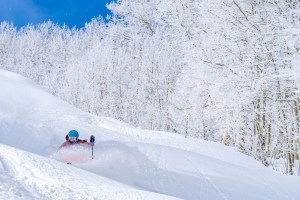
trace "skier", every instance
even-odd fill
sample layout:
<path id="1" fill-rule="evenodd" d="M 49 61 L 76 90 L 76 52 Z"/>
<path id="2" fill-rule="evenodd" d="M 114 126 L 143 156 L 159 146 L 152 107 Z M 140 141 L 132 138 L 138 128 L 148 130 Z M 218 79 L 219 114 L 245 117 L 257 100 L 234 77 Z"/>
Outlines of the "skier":
<path id="1" fill-rule="evenodd" d="M 87 140 L 83 140 L 79 139 L 79 133 L 75 130 L 70 130 L 68 134 L 66 136 L 66 140 L 59 148 L 59 149 L 69 147 L 72 145 L 81 145 L 89 147 L 93 147 L 95 139 L 93 135 L 91 136 L 90 141 L 89 143 Z"/>

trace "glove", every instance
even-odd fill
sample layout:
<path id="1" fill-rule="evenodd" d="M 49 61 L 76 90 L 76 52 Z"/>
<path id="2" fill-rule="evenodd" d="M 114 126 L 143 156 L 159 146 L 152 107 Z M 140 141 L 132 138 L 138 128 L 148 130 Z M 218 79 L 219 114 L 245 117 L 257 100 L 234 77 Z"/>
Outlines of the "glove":
<path id="1" fill-rule="evenodd" d="M 90 137 L 90 143 L 94 144 L 95 140 L 95 138 L 92 134 Z"/>

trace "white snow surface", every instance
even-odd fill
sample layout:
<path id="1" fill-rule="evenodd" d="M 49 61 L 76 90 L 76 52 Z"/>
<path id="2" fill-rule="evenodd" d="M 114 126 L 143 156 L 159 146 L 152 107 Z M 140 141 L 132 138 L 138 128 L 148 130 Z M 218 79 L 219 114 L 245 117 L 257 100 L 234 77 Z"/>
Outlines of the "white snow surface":
<path id="1" fill-rule="evenodd" d="M 235 149 L 217 143 L 205 141 L 198 139 L 187 139 L 182 136 L 169 133 L 138 129 L 127 124 L 111 118 L 99 117 L 83 112 L 47 93 L 41 88 L 23 77 L 0 69 L 0 199 L 177 199 L 200 199 L 217 200 L 221 199 L 270 200 L 300 199 L 300 177 L 283 175 L 263 166 L 252 158 L 240 153 Z M 88 139 L 91 134 L 95 135 L 94 159 L 91 159 L 91 152 L 85 152 L 88 158 L 87 162 L 68 164 L 55 160 L 58 148 L 64 141 L 65 136 L 71 128 L 79 131 L 80 138 Z"/>

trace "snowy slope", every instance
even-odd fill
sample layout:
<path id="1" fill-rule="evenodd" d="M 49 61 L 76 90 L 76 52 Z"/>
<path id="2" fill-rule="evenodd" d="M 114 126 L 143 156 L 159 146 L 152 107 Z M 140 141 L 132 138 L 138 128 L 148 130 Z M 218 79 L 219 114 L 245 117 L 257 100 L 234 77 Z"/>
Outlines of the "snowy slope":
<path id="1" fill-rule="evenodd" d="M 0 199 L 97 199 L 166 199 L 176 197 L 186 199 L 300 199 L 300 192 L 298 188 L 300 183 L 299 177 L 281 175 L 263 166 L 251 158 L 239 153 L 235 149 L 216 143 L 193 139 L 186 139 L 179 135 L 138 129 L 114 119 L 97 117 L 79 110 L 45 92 L 36 85 L 20 76 L 0 70 Z M 68 165 L 52 159 L 58 146 L 64 141 L 64 135 L 71 129 L 78 130 L 81 138 L 87 138 L 92 134 L 96 135 L 95 158 L 87 163 Z"/>
<path id="2" fill-rule="evenodd" d="M 0 187 L 0 193 L 1 199 L 145 199 L 149 198 L 154 199 L 171 199 L 161 195 L 138 190 L 115 182 L 99 176 L 59 162 L 13 148 L 4 145 L 0 145 L 0 168 L 1 172 L 0 177 L 1 182 Z"/>

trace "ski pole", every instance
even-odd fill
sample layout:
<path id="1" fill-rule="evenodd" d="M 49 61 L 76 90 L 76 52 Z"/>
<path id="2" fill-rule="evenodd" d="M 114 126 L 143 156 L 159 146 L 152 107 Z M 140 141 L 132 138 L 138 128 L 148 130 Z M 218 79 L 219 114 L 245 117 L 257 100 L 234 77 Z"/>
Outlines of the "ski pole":
<path id="1" fill-rule="evenodd" d="M 92 134 L 90 138 L 90 143 L 92 143 L 92 160 L 93 158 L 93 148 L 95 140 L 95 138 Z"/>
<path id="2" fill-rule="evenodd" d="M 93 158 L 93 146 L 95 145 L 92 145 L 92 160 Z"/>

